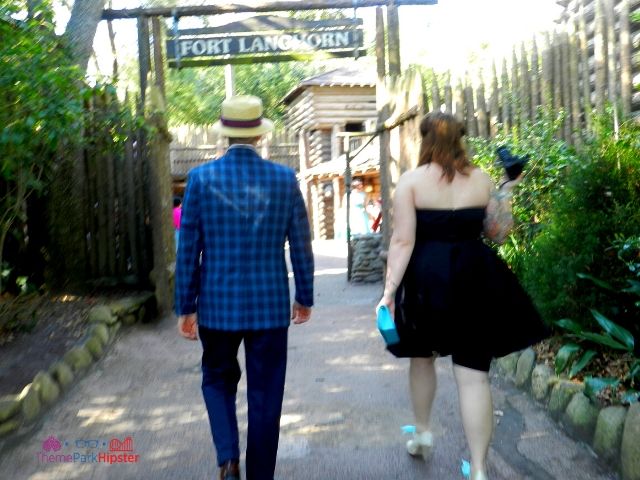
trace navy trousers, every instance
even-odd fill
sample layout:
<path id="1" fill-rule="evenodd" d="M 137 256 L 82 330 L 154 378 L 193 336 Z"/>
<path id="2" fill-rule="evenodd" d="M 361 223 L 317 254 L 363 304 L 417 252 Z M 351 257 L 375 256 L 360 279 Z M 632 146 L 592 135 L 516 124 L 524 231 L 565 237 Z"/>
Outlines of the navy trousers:
<path id="1" fill-rule="evenodd" d="M 248 331 L 228 331 L 214 330 L 199 326 L 199 335 L 203 346 L 202 367 L 202 390 L 209 417 L 212 435 L 219 466 L 229 460 L 240 460 L 239 439 L 236 411 L 236 394 L 241 372 L 237 357 L 240 342 L 244 341 L 247 382 L 248 424 L 246 460 L 246 480 L 273 480 L 278 446 L 281 410 L 283 399 L 286 371 L 288 328 Z"/>

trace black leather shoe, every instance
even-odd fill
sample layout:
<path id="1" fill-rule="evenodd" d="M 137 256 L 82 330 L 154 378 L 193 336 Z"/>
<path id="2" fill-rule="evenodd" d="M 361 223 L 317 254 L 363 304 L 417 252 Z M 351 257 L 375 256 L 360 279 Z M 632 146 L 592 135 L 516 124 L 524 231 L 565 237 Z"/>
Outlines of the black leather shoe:
<path id="1" fill-rule="evenodd" d="M 230 461 L 225 462 L 220 468 L 219 473 L 219 480 L 240 480 L 240 474 L 239 463 L 236 461 Z"/>

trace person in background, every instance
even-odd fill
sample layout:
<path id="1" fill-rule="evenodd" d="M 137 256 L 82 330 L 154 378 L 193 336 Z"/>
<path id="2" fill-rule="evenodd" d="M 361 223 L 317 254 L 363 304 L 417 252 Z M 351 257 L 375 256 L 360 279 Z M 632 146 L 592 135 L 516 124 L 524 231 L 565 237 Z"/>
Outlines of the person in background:
<path id="1" fill-rule="evenodd" d="M 236 413 L 236 394 L 241 372 L 237 357 L 240 342 L 244 342 L 247 384 L 248 424 L 246 455 L 246 480 L 273 480 L 277 454 L 287 359 L 288 328 L 290 323 L 303 324 L 309 320 L 313 303 L 314 262 L 307 213 L 295 173 L 292 169 L 264 160 L 255 149 L 262 135 L 273 129 L 273 123 L 263 117 L 262 100 L 253 96 L 228 97 L 222 104 L 221 117 L 214 128 L 229 140 L 229 148 L 222 157 L 193 169 L 189 174 L 182 216 L 180 241 L 176 265 L 176 310 L 180 334 L 191 341 L 200 337 L 202 345 L 202 390 L 208 413 L 219 469 L 219 480 L 240 480 L 239 434 Z M 295 283 L 295 299 L 291 306 L 285 248 L 287 239 Z"/>
<path id="2" fill-rule="evenodd" d="M 469 162 L 462 143 L 464 128 L 452 115 L 434 111 L 423 118 L 420 127 L 422 139 L 418 167 L 402 175 L 397 183 L 393 206 L 393 231 L 388 254 L 385 289 L 378 306 L 385 305 L 393 312 L 400 343 L 387 347 L 396 357 L 410 357 L 409 378 L 411 398 L 416 422 L 416 433 L 407 443 L 408 453 L 428 458 L 434 445 L 430 417 L 437 382 L 434 361 L 436 356 L 452 355 L 453 369 L 458 389 L 462 421 L 471 456 L 471 480 L 487 480 L 486 460 L 493 429 L 493 412 L 488 373 L 491 359 L 529 346 L 547 336 L 547 331 L 531 301 L 510 270 L 484 241 L 483 237 L 498 243 L 503 242 L 512 226 L 511 203 L 512 191 L 521 180 L 505 181 L 498 190 L 488 175 Z"/>
<path id="3" fill-rule="evenodd" d="M 178 247 L 179 233 L 181 221 L 182 207 L 182 200 L 179 196 L 174 196 L 173 201 L 173 222 L 175 234 L 175 240 L 176 252 Z"/>
<path id="4" fill-rule="evenodd" d="M 369 220 L 369 215 L 367 211 L 367 197 L 362 179 L 358 178 L 354 178 L 351 183 L 350 202 L 350 212 L 349 216 L 350 222 L 350 234 L 365 234 L 370 233 Z"/>

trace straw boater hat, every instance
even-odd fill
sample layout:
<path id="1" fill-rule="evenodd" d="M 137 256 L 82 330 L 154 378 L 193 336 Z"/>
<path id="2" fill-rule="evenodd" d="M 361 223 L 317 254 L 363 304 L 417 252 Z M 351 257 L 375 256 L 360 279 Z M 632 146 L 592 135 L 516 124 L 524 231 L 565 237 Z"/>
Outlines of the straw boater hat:
<path id="1" fill-rule="evenodd" d="M 262 100 L 258 97 L 246 95 L 248 96 L 235 96 L 225 99 L 222 104 L 220 120 L 214 124 L 213 129 L 225 137 L 238 138 L 247 138 L 260 136 L 272 130 L 273 128 L 273 122 L 263 117 L 263 107 Z"/>

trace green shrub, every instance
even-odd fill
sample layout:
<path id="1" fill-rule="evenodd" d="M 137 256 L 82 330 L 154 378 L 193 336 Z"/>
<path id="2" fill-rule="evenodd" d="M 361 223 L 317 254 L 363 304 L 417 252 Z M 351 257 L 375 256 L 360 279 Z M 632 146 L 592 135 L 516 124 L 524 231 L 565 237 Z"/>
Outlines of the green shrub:
<path id="1" fill-rule="evenodd" d="M 562 174 L 569 165 L 576 161 L 576 153 L 563 142 L 554 137 L 562 124 L 562 115 L 553 120 L 541 110 L 536 120 L 506 133 L 500 133 L 493 139 L 471 138 L 469 141 L 474 163 L 490 174 L 497 184 L 503 175 L 503 168 L 496 163 L 496 148 L 505 144 L 517 155 L 530 155 L 530 160 L 524 171 L 524 180 L 516 190 L 513 203 L 514 227 L 512 234 L 500 248 L 501 255 L 517 274 L 521 274 L 523 257 L 533 240 L 548 220 L 549 213 L 556 191 L 561 188 Z"/>
<path id="2" fill-rule="evenodd" d="M 593 326 L 593 319 L 588 309 L 595 308 L 607 315 L 620 319 L 621 324 L 637 332 L 637 309 L 631 310 L 622 306 L 617 299 L 601 289 L 594 289 L 587 280 L 580 280 L 577 275 L 583 273 L 620 287 L 629 276 L 629 268 L 619 257 L 617 245 L 624 239 L 630 239 L 640 231 L 640 128 L 637 124 L 629 123 L 621 126 L 618 135 L 601 127 L 596 138 L 581 154 L 570 161 L 553 194 L 544 221 L 544 225 L 522 257 L 522 279 L 526 289 L 533 297 L 545 318 L 550 321 L 567 317 L 585 325 Z"/>

